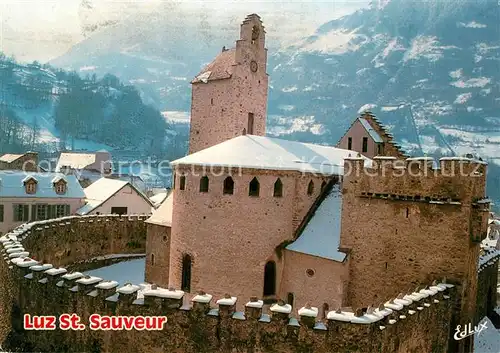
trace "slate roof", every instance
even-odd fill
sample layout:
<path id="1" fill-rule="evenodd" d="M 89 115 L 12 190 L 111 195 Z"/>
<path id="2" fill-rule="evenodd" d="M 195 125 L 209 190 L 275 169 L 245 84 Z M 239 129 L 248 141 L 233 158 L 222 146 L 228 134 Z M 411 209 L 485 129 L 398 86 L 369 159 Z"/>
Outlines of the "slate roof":
<path id="1" fill-rule="evenodd" d="M 222 52 L 209 64 L 199 73 L 191 83 L 205 83 L 209 81 L 224 79 L 228 79 L 232 76 L 233 70 L 235 63 L 235 57 L 236 49 L 233 48 Z"/>
<path id="2" fill-rule="evenodd" d="M 7 171 L 0 171 L 0 197 L 11 197 L 48 198 L 74 198 L 81 199 L 85 198 L 85 194 L 81 186 L 75 176 L 71 175 L 66 176 L 59 173 L 43 173 Z M 57 194 L 54 187 L 53 181 L 58 178 L 64 178 L 67 183 L 67 192 L 61 195 Z M 24 181 L 31 178 L 35 179 L 37 182 L 37 189 L 35 194 L 26 194 L 24 186 Z"/>

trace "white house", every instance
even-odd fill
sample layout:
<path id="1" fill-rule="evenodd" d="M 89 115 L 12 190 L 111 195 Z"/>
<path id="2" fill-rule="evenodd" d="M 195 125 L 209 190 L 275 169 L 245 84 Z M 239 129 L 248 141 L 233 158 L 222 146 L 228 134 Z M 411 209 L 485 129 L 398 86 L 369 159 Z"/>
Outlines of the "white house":
<path id="1" fill-rule="evenodd" d="M 83 153 L 69 152 L 61 153 L 56 166 L 56 172 L 61 172 L 65 174 L 74 174 L 84 186 L 89 185 L 105 175 L 110 175 L 112 170 L 111 155 L 109 152 L 102 150 L 103 151 Z"/>
<path id="2" fill-rule="evenodd" d="M 77 215 L 100 214 L 150 214 L 154 204 L 141 192 L 130 183 L 122 180 L 105 178 L 101 178 L 86 188 L 84 189 L 86 201 L 85 205 L 77 211 Z"/>
<path id="3" fill-rule="evenodd" d="M 17 226 L 27 222 L 61 217 L 73 214 L 84 205 L 85 195 L 83 189 L 74 175 L 70 175 L 66 176 L 58 173 L 38 173 L 15 171 L 0 171 L 0 234 L 5 233 Z"/>

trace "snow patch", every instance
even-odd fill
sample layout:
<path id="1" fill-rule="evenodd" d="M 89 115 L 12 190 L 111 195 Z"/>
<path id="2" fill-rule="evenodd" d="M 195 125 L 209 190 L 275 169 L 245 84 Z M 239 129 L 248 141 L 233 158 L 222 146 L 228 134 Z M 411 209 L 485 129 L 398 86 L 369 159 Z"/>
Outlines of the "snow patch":
<path id="1" fill-rule="evenodd" d="M 461 68 L 454 71 L 451 71 L 449 74 L 450 77 L 456 79 L 457 79 L 463 76 L 463 69 Z"/>
<path id="2" fill-rule="evenodd" d="M 291 111 L 296 108 L 292 105 L 281 105 L 277 107 L 280 108 L 278 109 L 285 111 Z"/>
<path id="3" fill-rule="evenodd" d="M 462 22 L 458 23 L 459 28 L 460 27 L 471 28 L 486 28 L 487 26 L 483 24 L 472 21 L 473 22 L 465 23 Z"/>
<path id="4" fill-rule="evenodd" d="M 360 114 L 366 111 L 368 111 L 372 109 L 377 107 L 377 105 L 375 104 L 366 104 L 362 106 L 361 106 L 358 111 L 358 114 Z"/>
<path id="5" fill-rule="evenodd" d="M 346 29 L 340 29 L 338 30 L 333 30 L 323 35 L 314 37 L 314 40 L 307 39 L 298 46 L 303 50 L 301 51 L 314 52 L 318 52 L 326 54 L 331 54 L 335 55 L 342 54 L 349 52 L 356 51 L 362 46 L 370 41 L 368 37 L 356 33 L 358 29 L 350 31 Z"/>
<path id="6" fill-rule="evenodd" d="M 190 114 L 189 112 L 177 111 L 165 111 L 160 113 L 162 114 L 162 115 L 168 123 L 169 122 L 174 123 L 189 124 L 190 120 Z"/>
<path id="7" fill-rule="evenodd" d="M 481 54 L 486 54 L 491 50 L 495 50 L 500 48 L 500 46 L 491 46 L 485 43 L 480 43 L 476 45 L 476 47 L 477 51 Z"/>
<path id="8" fill-rule="evenodd" d="M 401 106 L 383 106 L 385 107 L 381 107 L 381 111 L 383 111 L 388 112 L 397 110 L 403 107 Z"/>
<path id="9" fill-rule="evenodd" d="M 465 81 L 463 80 L 459 80 L 451 83 L 451 85 L 460 88 L 485 87 L 483 86 L 485 86 L 491 82 L 491 79 L 486 77 L 478 77 L 480 78 L 475 78 L 469 79 Z"/>
<path id="10" fill-rule="evenodd" d="M 466 93 L 458 95 L 454 102 L 456 104 L 464 104 L 472 97 L 472 93 L 468 92 L 470 93 Z"/>
<path id="11" fill-rule="evenodd" d="M 297 91 L 298 90 L 297 86 L 294 86 L 290 87 L 286 87 L 281 90 L 286 93 L 291 92 Z"/>
<path id="12" fill-rule="evenodd" d="M 93 71 L 97 69 L 99 67 L 95 66 L 83 66 L 85 67 L 80 67 L 79 71 L 81 72 L 88 71 Z"/>
<path id="13" fill-rule="evenodd" d="M 498 349 L 500 340 L 500 330 L 496 330 L 489 318 L 485 317 L 480 322 L 480 324 L 486 324 L 487 328 L 478 334 L 474 336 L 474 352 L 479 353 L 498 353 Z"/>
<path id="14" fill-rule="evenodd" d="M 422 58 L 427 59 L 432 62 L 436 61 L 440 59 L 444 56 L 444 50 L 453 49 L 459 49 L 454 46 L 439 46 L 439 42 L 436 36 L 424 36 L 420 35 L 415 38 L 412 42 L 411 47 L 405 54 L 403 60 L 405 62 L 412 60 L 416 60 Z"/>

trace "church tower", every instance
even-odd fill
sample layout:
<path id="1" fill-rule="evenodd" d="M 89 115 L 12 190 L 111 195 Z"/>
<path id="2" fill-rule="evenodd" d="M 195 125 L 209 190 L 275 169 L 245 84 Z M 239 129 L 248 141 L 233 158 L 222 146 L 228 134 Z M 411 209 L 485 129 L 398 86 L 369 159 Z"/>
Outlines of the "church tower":
<path id="1" fill-rule="evenodd" d="M 241 25 L 240 34 L 240 39 L 236 41 L 236 47 L 232 49 L 223 48 L 217 57 L 199 73 L 192 82 L 191 120 L 189 153 L 191 154 L 238 136 L 247 134 L 264 136 L 266 132 L 266 124 L 268 85 L 267 62 L 267 50 L 265 46 L 265 32 L 260 16 L 253 14 L 246 17 Z"/>

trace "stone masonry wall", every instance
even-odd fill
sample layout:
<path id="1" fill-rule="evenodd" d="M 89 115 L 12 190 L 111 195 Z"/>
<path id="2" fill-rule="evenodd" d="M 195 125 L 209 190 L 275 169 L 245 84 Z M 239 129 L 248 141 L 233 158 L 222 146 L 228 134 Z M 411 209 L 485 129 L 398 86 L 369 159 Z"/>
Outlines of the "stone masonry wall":
<path id="1" fill-rule="evenodd" d="M 240 297 L 262 296 L 263 292 L 264 270 L 266 262 L 273 259 L 276 247 L 286 241 L 292 241 L 296 227 L 301 222 L 293 222 L 298 216 L 303 218 L 321 191 L 321 184 L 325 177 L 313 176 L 303 176 L 298 172 L 253 170 L 232 171 L 224 170 L 212 170 L 209 174 L 209 193 L 199 193 L 199 181 L 203 174 L 201 170 L 178 166 L 176 173 L 178 179 L 183 173 L 186 177 L 185 191 L 178 188 L 180 183 L 177 179 L 173 202 L 172 234 L 170 248 L 169 285 L 181 288 L 182 259 L 185 254 L 192 256 L 191 289 L 195 291 L 203 290 L 214 295 L 223 295 L 228 292 Z M 231 174 L 235 183 L 233 195 L 223 195 L 223 180 Z M 249 183 L 256 176 L 260 184 L 260 197 L 249 196 Z M 279 177 L 283 185 L 283 197 L 273 197 L 274 184 Z M 315 184 L 313 195 L 307 195 L 307 185 L 312 179 Z"/>
<path id="2" fill-rule="evenodd" d="M 498 276 L 500 252 L 495 249 L 485 249 L 483 253 L 479 269 L 478 278 L 478 288 L 476 306 L 476 322 L 479 322 L 483 317 L 492 315 L 494 310 L 497 305 L 497 295 Z"/>
<path id="3" fill-rule="evenodd" d="M 441 169 L 435 171 L 428 168 L 430 160 L 412 160 L 396 162 L 382 159 L 375 162 L 375 168 L 363 168 L 361 162 L 356 160 L 346 161 L 347 174 L 344 178 L 341 247 L 350 249 L 350 278 L 347 297 L 349 305 L 360 306 L 378 303 L 380 299 L 407 290 L 408 286 L 431 281 L 444 276 L 460 286 L 458 290 L 460 294 L 456 304 L 458 315 L 454 320 L 467 323 L 474 321 L 477 289 L 477 271 L 480 241 L 486 236 L 488 210 L 488 202 L 485 198 L 484 180 L 486 175 L 485 164 L 464 160 L 441 160 Z"/>
<path id="4" fill-rule="evenodd" d="M 11 234 L 18 234 L 19 238 L 15 249 L 23 250 L 13 254 L 4 254 L 4 259 L 15 256 L 27 256 L 23 249 L 29 249 L 31 257 L 45 263 L 49 263 L 60 266 L 67 266 L 100 256 L 110 254 L 141 254 L 145 253 L 146 230 L 144 221 L 148 216 L 125 216 L 121 217 L 116 215 L 102 216 L 86 216 L 80 217 L 74 216 L 25 224 L 17 228 Z M 0 293 L 0 342 L 5 338 L 10 326 L 9 320 L 13 309 L 13 299 L 17 297 L 15 287 L 7 284 L 12 283 L 8 266 L 4 261 L 0 261 L 0 282 L 2 286 Z"/>
<path id="5" fill-rule="evenodd" d="M 147 224 L 146 263 L 145 276 L 145 280 L 150 283 L 154 283 L 158 285 L 168 287 L 169 281 L 170 252 L 171 232 L 171 227 L 164 226 L 153 224 Z"/>

